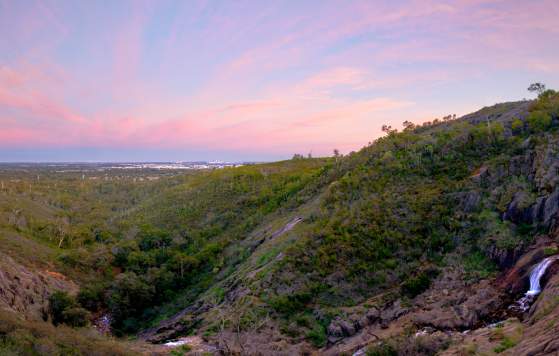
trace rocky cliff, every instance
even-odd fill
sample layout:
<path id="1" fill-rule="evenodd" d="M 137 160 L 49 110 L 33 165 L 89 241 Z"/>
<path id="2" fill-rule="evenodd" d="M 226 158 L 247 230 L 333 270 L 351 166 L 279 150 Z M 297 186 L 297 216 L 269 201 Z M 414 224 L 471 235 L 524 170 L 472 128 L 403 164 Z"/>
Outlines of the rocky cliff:
<path id="1" fill-rule="evenodd" d="M 29 320 L 47 320 L 48 298 L 54 291 L 61 290 L 71 293 L 76 293 L 79 287 L 64 276 L 56 272 L 45 270 L 37 270 L 23 265 L 17 262 L 9 256 L 0 253 L 0 309 L 6 311 L 13 312 Z"/>

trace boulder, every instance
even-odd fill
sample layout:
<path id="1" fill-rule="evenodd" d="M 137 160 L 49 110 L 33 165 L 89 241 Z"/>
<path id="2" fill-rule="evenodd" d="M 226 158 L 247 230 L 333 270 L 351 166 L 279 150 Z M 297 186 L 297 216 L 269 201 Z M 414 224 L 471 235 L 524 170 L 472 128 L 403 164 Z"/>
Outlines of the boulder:
<path id="1" fill-rule="evenodd" d="M 407 313 L 409 310 L 409 308 L 406 308 L 401 305 L 401 301 L 398 299 L 388 307 L 383 310 L 380 314 L 380 318 L 382 321 L 384 323 L 392 321 Z"/>

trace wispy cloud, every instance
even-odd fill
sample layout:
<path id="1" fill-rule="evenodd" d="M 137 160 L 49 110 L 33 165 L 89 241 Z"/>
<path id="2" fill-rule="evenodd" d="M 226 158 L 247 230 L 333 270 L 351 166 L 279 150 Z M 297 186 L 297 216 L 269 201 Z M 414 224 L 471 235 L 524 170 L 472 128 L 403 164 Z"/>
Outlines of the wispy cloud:
<path id="1" fill-rule="evenodd" d="M 334 146 L 343 150 L 355 150 L 379 135 L 382 123 L 399 123 L 407 119 L 421 120 L 475 106 L 506 96 L 523 98 L 527 80 L 543 80 L 551 86 L 559 85 L 558 46 L 554 46 L 558 33 L 559 2 L 552 0 L 519 1 L 479 0 L 440 1 L 430 0 L 278 3 L 246 2 L 115 2 L 109 4 L 41 1 L 24 3 L 0 1 L 0 147 L 90 147 L 144 149 L 164 147 L 198 151 L 230 150 L 287 156 L 298 151 L 328 154 Z"/>

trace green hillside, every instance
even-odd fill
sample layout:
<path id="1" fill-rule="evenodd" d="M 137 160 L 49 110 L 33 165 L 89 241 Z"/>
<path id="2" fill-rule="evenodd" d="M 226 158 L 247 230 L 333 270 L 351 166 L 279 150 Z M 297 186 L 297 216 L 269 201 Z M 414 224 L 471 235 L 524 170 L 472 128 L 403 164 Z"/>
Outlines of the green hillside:
<path id="1" fill-rule="evenodd" d="M 0 168 L 0 251 L 34 273 L 56 273 L 78 286 L 79 291 L 64 287 L 65 293 L 50 294 L 43 321 L 32 320 L 35 316 L 6 317 L 5 325 L 16 325 L 26 337 L 0 328 L 0 351 L 41 355 L 36 346 L 52 335 L 59 335 L 57 350 L 68 344 L 77 353 L 92 354 L 93 345 L 77 347 L 68 335 L 82 335 L 101 315 L 109 315 L 114 336 L 159 342 L 195 334 L 224 352 L 251 354 L 261 349 L 265 353 L 349 352 L 370 343 L 369 353 L 434 354 L 462 341 L 431 333 L 428 346 L 417 346 L 410 335 L 424 327 L 456 332 L 484 327 L 496 317 L 493 312 L 520 293 L 502 280 L 534 246 L 553 249 L 559 204 L 555 204 L 559 174 L 559 93 L 548 89 L 537 100 L 500 104 L 457 119 L 450 117 L 417 126 L 407 121 L 402 131 L 386 127 L 386 134 L 358 152 L 329 158 L 295 158 L 287 161 L 194 172 L 141 171 L 63 172 L 41 166 Z M 503 300 L 492 310 L 479 310 L 467 304 L 484 288 Z M 88 342 L 136 354 L 146 350 L 98 335 Z M 470 316 L 428 316 L 433 310 L 443 312 L 448 305 L 463 307 Z M 377 335 L 355 341 L 366 329 Z M 511 347 L 524 345 L 521 335 Z M 17 308 L 7 303 L 6 308 L 17 315 Z M 452 299 L 459 290 L 464 295 Z"/>

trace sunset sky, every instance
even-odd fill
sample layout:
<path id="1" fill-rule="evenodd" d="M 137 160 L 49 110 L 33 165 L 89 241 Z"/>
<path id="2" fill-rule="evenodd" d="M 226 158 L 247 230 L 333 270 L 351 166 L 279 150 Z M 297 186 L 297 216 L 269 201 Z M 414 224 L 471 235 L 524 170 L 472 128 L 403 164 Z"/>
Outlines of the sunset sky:
<path id="1" fill-rule="evenodd" d="M 128 1 L 54 1 L 0 0 L 0 161 L 87 161 L 274 160 L 291 157 L 295 153 L 329 156 L 335 147 L 344 153 L 358 149 L 380 135 L 384 122 L 400 128 L 403 121 L 421 122 L 449 114 L 461 115 L 498 102 L 532 98 L 526 89 L 531 82 L 540 81 L 559 89 L 559 0 L 458 1 Z"/>

